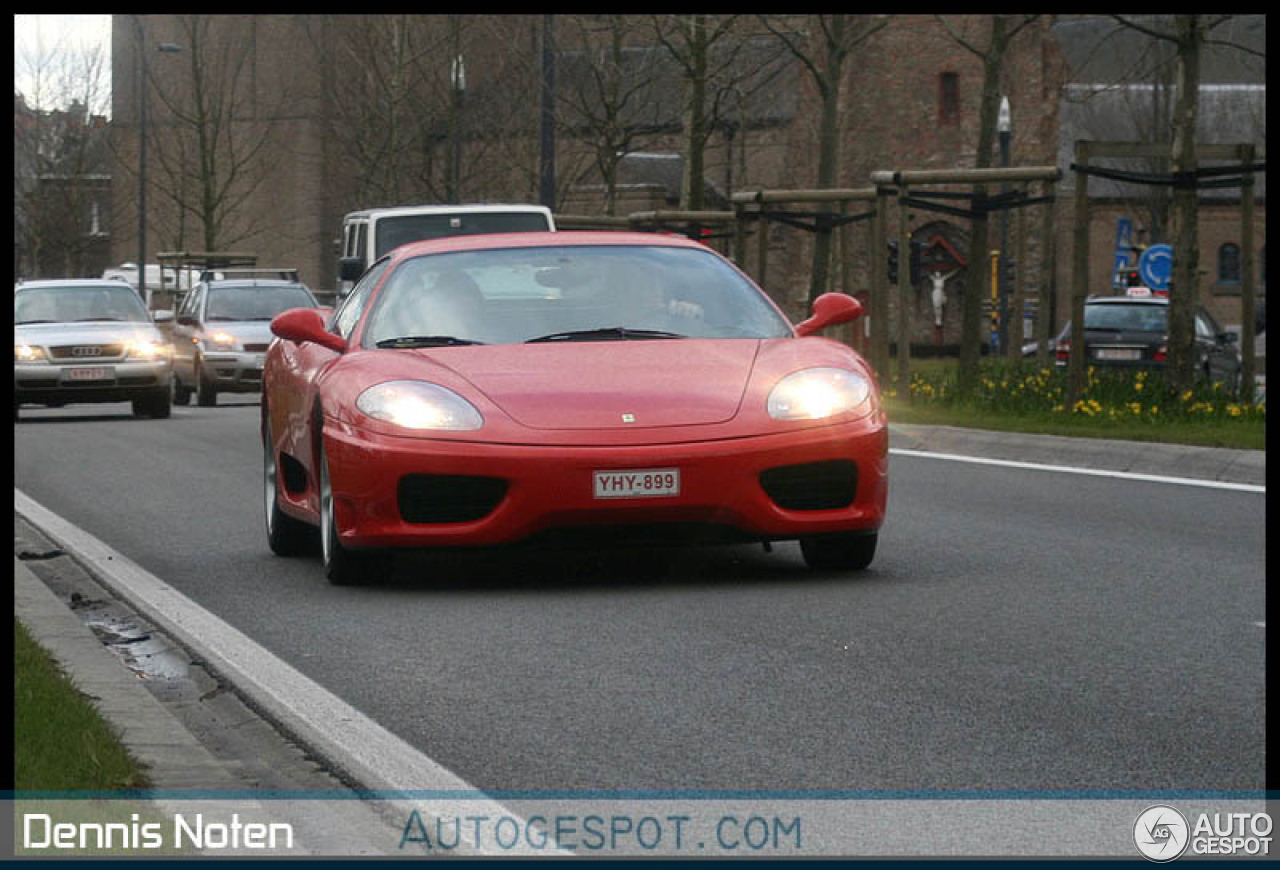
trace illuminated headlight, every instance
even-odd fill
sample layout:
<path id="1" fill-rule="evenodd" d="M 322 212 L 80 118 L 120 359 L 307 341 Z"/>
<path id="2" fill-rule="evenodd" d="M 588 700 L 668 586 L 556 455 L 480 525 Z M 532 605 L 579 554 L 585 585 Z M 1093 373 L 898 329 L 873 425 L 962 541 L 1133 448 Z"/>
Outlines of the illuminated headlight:
<path id="1" fill-rule="evenodd" d="M 165 344 L 147 339 L 136 339 L 128 343 L 127 357 L 131 359 L 153 360 L 164 359 L 169 355 L 169 347 Z"/>
<path id="2" fill-rule="evenodd" d="M 15 344 L 15 363 L 20 362 L 24 363 L 45 361 L 47 358 L 43 348 L 24 344 Z"/>
<path id="3" fill-rule="evenodd" d="M 479 411 L 465 399 L 448 389 L 428 382 L 401 380 L 382 383 L 366 389 L 357 399 L 356 404 L 360 411 L 370 417 L 409 429 L 424 430 L 469 431 L 482 428 L 484 421 Z"/>
<path id="4" fill-rule="evenodd" d="M 851 371 L 834 368 L 813 368 L 792 373 L 781 380 L 770 393 L 767 404 L 768 413 L 772 418 L 780 420 L 817 420 L 852 411 L 864 405 L 870 410 L 871 385 L 864 377 Z"/>
<path id="5" fill-rule="evenodd" d="M 238 350 L 238 343 L 233 335 L 223 332 L 216 332 L 214 333 L 207 333 L 202 337 L 207 350 L 228 351 Z"/>

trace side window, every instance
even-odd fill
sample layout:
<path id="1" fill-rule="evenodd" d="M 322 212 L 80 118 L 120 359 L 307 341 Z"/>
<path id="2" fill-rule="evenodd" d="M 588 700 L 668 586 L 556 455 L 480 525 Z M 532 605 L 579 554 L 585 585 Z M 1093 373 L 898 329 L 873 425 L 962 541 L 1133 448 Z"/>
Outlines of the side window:
<path id="1" fill-rule="evenodd" d="M 366 245 L 368 230 L 368 223 L 362 222 L 356 226 L 356 239 L 355 248 L 350 256 L 359 257 L 367 263 L 372 258 L 368 255 Z"/>
<path id="2" fill-rule="evenodd" d="M 334 314 L 330 329 L 344 338 L 349 338 L 351 333 L 363 310 L 371 292 L 387 269 L 390 263 L 390 258 L 386 258 L 368 270 Z"/>
<path id="3" fill-rule="evenodd" d="M 198 287 L 190 293 L 184 301 L 180 314 L 184 316 L 190 316 L 194 317 L 199 309 L 200 301 L 203 296 L 203 288 Z"/>
<path id="4" fill-rule="evenodd" d="M 1220 246 L 1218 253 L 1218 284 L 1239 284 L 1241 279 L 1241 259 L 1239 246 L 1233 243 L 1226 243 Z"/>
<path id="5" fill-rule="evenodd" d="M 1196 332 L 1199 337 L 1211 339 L 1215 338 L 1218 332 L 1216 328 L 1216 324 L 1212 322 L 1207 313 L 1203 311 L 1199 311 L 1196 315 L 1195 320 L 1195 326 Z"/>

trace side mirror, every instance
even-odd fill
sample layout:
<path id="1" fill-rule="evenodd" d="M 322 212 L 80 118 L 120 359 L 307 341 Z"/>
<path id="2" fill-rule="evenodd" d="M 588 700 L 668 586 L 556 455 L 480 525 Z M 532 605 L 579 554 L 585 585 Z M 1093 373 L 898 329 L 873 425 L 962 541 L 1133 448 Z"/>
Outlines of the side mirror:
<path id="1" fill-rule="evenodd" d="M 171 323 L 174 319 L 174 313 L 172 310 L 164 309 L 152 312 L 153 323 L 154 322 L 158 324 L 163 323 Z"/>
<path id="2" fill-rule="evenodd" d="M 851 322 L 864 314 L 864 308 L 858 300 L 844 293 L 831 292 L 822 295 L 814 300 L 811 316 L 794 327 L 797 335 L 802 337 L 812 335 L 830 326 Z"/>
<path id="3" fill-rule="evenodd" d="M 1227 331 L 1219 334 L 1219 340 L 1223 343 L 1236 343 L 1239 339 L 1239 334 L 1234 331 Z"/>
<path id="4" fill-rule="evenodd" d="M 314 308 L 294 308 L 286 311 L 276 316 L 271 322 L 270 327 L 273 334 L 281 338 L 297 343 L 312 342 L 342 354 L 348 347 L 345 339 L 328 331 L 325 327 L 325 320 L 319 310 Z"/>
<path id="5" fill-rule="evenodd" d="M 343 257 L 339 259 L 339 276 L 342 281 L 357 281 L 362 275 L 365 270 L 365 264 L 363 258 L 359 257 Z"/>

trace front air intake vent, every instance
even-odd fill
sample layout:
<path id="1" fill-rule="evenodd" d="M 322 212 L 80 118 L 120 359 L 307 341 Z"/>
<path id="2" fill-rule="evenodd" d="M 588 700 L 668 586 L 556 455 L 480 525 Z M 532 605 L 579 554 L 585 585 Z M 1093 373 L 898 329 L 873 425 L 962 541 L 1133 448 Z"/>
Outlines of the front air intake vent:
<path id="1" fill-rule="evenodd" d="M 856 496 L 858 472 L 856 463 L 850 460 L 831 460 L 770 468 L 761 473 L 760 482 L 767 495 L 780 507 L 790 510 L 824 510 L 845 508 L 852 504 Z"/>
<path id="2" fill-rule="evenodd" d="M 507 480 L 492 477 L 457 475 L 413 474 L 401 477 L 398 488 L 398 503 L 401 516 L 408 523 L 463 523 L 481 519 L 493 511 L 505 495 L 508 487 Z"/>

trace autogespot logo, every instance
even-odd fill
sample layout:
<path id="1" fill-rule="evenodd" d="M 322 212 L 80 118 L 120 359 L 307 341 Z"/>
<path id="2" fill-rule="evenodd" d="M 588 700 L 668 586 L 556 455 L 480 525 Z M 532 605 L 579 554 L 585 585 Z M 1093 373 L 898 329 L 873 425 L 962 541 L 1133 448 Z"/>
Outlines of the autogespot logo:
<path id="1" fill-rule="evenodd" d="M 1167 862 L 1180 857 L 1186 849 L 1189 841 L 1189 828 L 1186 819 L 1178 810 L 1168 806 L 1158 805 L 1146 809 L 1136 820 L 1133 831 L 1135 844 L 1144 857 L 1156 862 Z"/>

